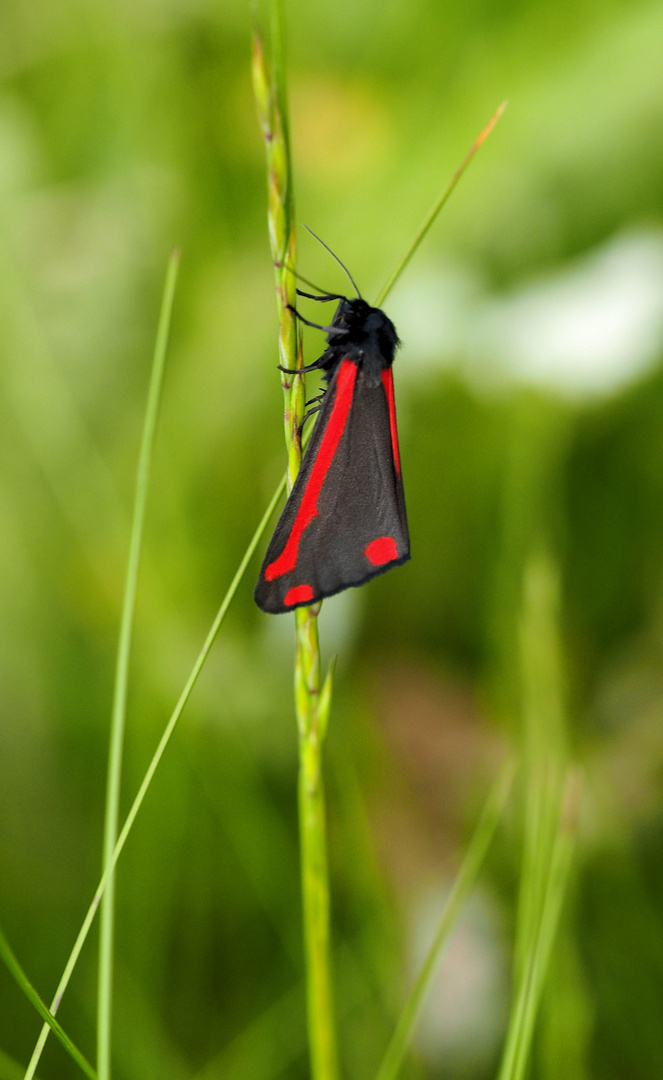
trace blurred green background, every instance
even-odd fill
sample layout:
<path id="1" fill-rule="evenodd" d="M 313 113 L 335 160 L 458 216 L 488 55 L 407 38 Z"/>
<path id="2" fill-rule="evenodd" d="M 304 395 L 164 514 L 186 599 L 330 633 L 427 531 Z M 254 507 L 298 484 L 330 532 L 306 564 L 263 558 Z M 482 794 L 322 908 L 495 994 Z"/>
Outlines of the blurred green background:
<path id="1" fill-rule="evenodd" d="M 289 66 L 297 215 L 339 252 L 368 298 L 376 293 L 472 141 L 504 96 L 511 104 L 386 306 L 404 342 L 395 371 L 413 556 L 409 565 L 323 605 L 322 654 L 339 653 L 328 762 L 336 978 L 345 1076 L 372 1075 L 505 744 L 520 742 L 523 580 L 543 574 L 543 620 L 562 645 L 569 742 L 587 777 L 576 870 L 534 1044 L 532 1076 L 632 1080 L 660 1077 L 663 1045 L 663 18 L 661 3 L 381 0 L 311 4 L 288 2 Z M 267 242 L 264 156 L 250 88 L 250 8 L 241 1 L 4 0 L 0 12 L 0 709 L 0 922 L 37 989 L 49 1000 L 99 877 L 110 698 L 138 442 L 166 259 L 176 243 L 182 257 L 142 566 L 123 787 L 127 808 L 242 553 L 284 467 L 273 279 Z M 295 806 L 296 748 L 292 701 L 292 619 L 262 616 L 251 601 L 256 559 L 184 716 L 119 865 L 115 1074 L 121 1078 L 260 1080 L 307 1076 Z M 520 829 L 514 808 L 459 930 L 426 1010 L 407 1076 L 480 1079 L 494 1076 L 506 1020 Z M 29 1056 L 41 1024 L 6 972 L 0 971 L 0 1077 L 12 1080 Z M 59 1016 L 70 1035 L 93 1057 L 97 942 L 92 934 Z M 345 287 L 336 264 L 302 232 L 299 269 L 329 290 Z M 74 1077 L 77 1069 L 52 1039 L 39 1069 L 44 1078 Z M 306 332 L 307 360 L 321 350 L 320 335 Z"/>

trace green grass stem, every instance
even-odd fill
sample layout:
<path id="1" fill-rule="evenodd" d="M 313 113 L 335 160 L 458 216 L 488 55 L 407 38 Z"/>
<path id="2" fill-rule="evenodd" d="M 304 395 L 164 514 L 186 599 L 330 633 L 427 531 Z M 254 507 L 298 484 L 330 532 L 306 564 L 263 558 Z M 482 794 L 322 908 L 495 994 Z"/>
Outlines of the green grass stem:
<path id="1" fill-rule="evenodd" d="M 536 934 L 547 885 L 549 862 L 555 841 L 563 779 L 567 769 L 567 755 L 561 647 L 559 639 L 559 575 L 555 565 L 547 554 L 539 552 L 527 559 L 524 575 L 523 600 L 518 629 L 522 692 L 522 737 L 524 753 L 524 771 L 527 777 L 525 792 L 523 852 L 518 907 L 518 930 L 515 944 L 514 967 L 516 983 L 520 980 Z"/>
<path id="2" fill-rule="evenodd" d="M 403 1061 L 414 1032 L 421 1007 L 437 970 L 444 949 L 455 927 L 458 917 L 475 884 L 485 857 L 504 810 L 512 785 L 515 772 L 515 762 L 508 758 L 489 795 L 465 854 L 442 914 L 436 934 L 397 1025 L 377 1074 L 376 1080 L 395 1080 Z"/>
<path id="3" fill-rule="evenodd" d="M 91 1080 L 96 1080 L 96 1073 L 91 1065 L 75 1045 L 49 1010 L 25 974 L 13 952 L 3 932 L 0 930 L 0 957 L 28 999 L 45 1022 L 48 1028 L 54 1032 L 56 1036 L 79 1067 Z"/>
<path id="4" fill-rule="evenodd" d="M 514 992 L 498 1080 L 523 1080 L 528 1065 L 535 1024 L 571 866 L 579 796 L 578 774 L 567 766 L 568 752 L 565 726 L 564 685 L 559 627 L 559 573 L 553 560 L 543 551 L 531 555 L 525 563 L 523 599 L 518 622 L 521 677 L 524 802 L 524 831 L 513 968 Z"/>
<path id="5" fill-rule="evenodd" d="M 375 302 L 375 306 L 382 307 L 384 302 L 430 229 L 477 151 L 495 126 L 507 106 L 507 101 L 503 101 L 489 122 L 478 137 L 443 191 L 432 207 L 410 245 L 383 287 Z"/>
<path id="6" fill-rule="evenodd" d="M 248 546 L 222 602 L 212 625 L 156 749 L 119 835 L 113 856 L 114 867 L 126 842 L 159 764 L 223 622 L 252 557 L 286 487 L 285 474 L 276 489 L 264 514 Z M 59 983 L 51 1005 L 51 1012 L 56 1013 L 69 983 L 106 886 L 105 873 L 101 879 L 88 910 Z M 33 1080 L 38 1063 L 50 1030 L 45 1023 L 33 1052 L 24 1080 Z"/>
<path id="7" fill-rule="evenodd" d="M 22 1080 L 24 1073 L 22 1066 L 13 1058 L 0 1049 L 0 1080 Z"/>
<path id="8" fill-rule="evenodd" d="M 0 1080 L 23 1080 L 24 1072 L 23 1066 L 17 1061 L 5 1052 L 0 1049 Z"/>
<path id="9" fill-rule="evenodd" d="M 326 844 L 326 826 L 322 763 L 322 743 L 330 709 L 331 676 L 325 685 L 323 709 L 321 714 L 320 655 L 317 620 L 320 605 L 295 610 L 295 651 L 294 694 L 298 729 L 299 765 L 298 796 L 302 893 L 307 984 L 307 1014 L 312 1080 L 336 1080 L 337 1060 L 331 972 L 329 914 L 330 907 Z M 288 121 L 283 6 L 282 0 L 271 0 L 272 43 L 272 69 L 268 69 L 259 33 L 254 33 L 253 64 L 253 84 L 258 113 L 265 140 L 268 181 L 268 227 L 275 270 L 280 362 L 287 371 L 281 373 L 284 396 L 284 423 L 290 488 L 300 467 L 302 452 L 300 428 L 304 412 L 305 384 L 304 374 L 290 374 L 303 366 L 301 344 L 292 310 L 296 300 L 296 239 L 294 217 L 294 201 Z"/>
<path id="10" fill-rule="evenodd" d="M 498 1080 L 523 1080 L 528 1064 L 536 1019 L 548 970 L 570 874 L 575 841 L 578 803 L 580 795 L 580 779 L 577 771 L 571 770 L 567 776 L 554 842 L 546 867 L 545 883 L 538 926 L 532 928 L 529 949 L 524 959 L 517 993 L 511 1013 Z"/>
<path id="11" fill-rule="evenodd" d="M 299 729 L 300 759 L 298 793 L 305 950 L 307 961 L 307 1013 L 313 1080 L 333 1080 L 337 1072 L 336 1044 L 330 954 L 330 911 L 324 789 L 322 770 L 322 750 L 326 717 L 322 722 L 318 706 L 319 666 L 319 647 L 317 637 L 317 618 L 304 619 L 300 617 L 297 624 L 296 678 L 295 691 Z M 328 699 L 332 691 L 329 679 Z M 305 616 L 310 609 L 302 609 Z"/>
<path id="12" fill-rule="evenodd" d="M 112 709 L 104 826 L 103 870 L 106 886 L 101 904 L 97 1014 L 97 1069 L 100 1080 L 111 1080 L 111 1046 L 115 888 L 114 857 L 118 831 L 122 757 L 125 725 L 128 681 L 139 568 L 150 474 L 163 381 L 166 355 L 180 252 L 175 251 L 169 260 L 160 313 L 138 463 L 128 562 L 119 635 Z"/>

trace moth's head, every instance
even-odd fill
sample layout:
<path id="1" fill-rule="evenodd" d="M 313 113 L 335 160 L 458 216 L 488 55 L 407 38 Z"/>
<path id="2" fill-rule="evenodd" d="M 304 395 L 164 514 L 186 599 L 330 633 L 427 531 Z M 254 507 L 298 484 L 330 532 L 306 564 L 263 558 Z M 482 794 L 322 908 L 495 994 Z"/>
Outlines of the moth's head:
<path id="1" fill-rule="evenodd" d="M 333 325 L 351 331 L 362 327 L 371 310 L 370 306 L 362 298 L 354 298 L 350 299 L 344 298 L 340 301 L 334 317 Z"/>
<path id="2" fill-rule="evenodd" d="M 344 355 L 353 356 L 355 348 L 357 360 L 367 363 L 370 356 L 375 358 L 380 367 L 390 366 L 393 361 L 395 350 L 400 343 L 394 325 L 380 308 L 372 307 L 361 298 L 342 298 L 338 306 L 328 336 L 328 341 L 331 348 L 343 349 Z"/>

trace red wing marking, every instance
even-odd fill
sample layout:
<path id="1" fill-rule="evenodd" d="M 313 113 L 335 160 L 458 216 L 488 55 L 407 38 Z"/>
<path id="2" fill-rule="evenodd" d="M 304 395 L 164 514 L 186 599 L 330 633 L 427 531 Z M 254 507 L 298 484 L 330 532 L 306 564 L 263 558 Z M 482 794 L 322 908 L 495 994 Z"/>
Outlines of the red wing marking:
<path id="1" fill-rule="evenodd" d="M 282 554 L 265 568 L 265 580 L 270 581 L 293 570 L 296 565 L 299 545 L 303 532 L 317 514 L 317 499 L 344 430 L 352 401 L 358 366 L 348 359 L 343 359 L 336 377 L 335 399 L 331 411 L 320 445 L 304 490 L 297 514 Z"/>
<path id="2" fill-rule="evenodd" d="M 397 546 L 393 537 L 387 536 L 382 536 L 370 542 L 364 550 L 365 555 L 373 566 L 380 566 L 397 558 L 398 554 Z"/>
<path id="3" fill-rule="evenodd" d="M 390 367 L 382 370 L 382 379 L 388 403 L 389 418 L 393 457 L 396 470 L 398 476 L 400 479 L 400 464 L 395 405 L 392 368 Z"/>
<path id="4" fill-rule="evenodd" d="M 314 597 L 313 589 L 309 584 L 291 587 L 286 594 L 283 601 L 284 606 L 294 605 L 306 601 L 312 601 Z"/>

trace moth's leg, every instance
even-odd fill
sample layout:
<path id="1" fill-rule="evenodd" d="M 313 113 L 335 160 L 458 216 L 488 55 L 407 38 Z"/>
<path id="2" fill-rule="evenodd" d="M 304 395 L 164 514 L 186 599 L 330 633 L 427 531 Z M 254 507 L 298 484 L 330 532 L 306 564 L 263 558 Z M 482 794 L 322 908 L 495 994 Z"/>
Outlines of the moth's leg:
<path id="1" fill-rule="evenodd" d="M 293 369 L 289 369 L 281 365 L 277 365 L 278 370 L 294 375 L 311 372 L 315 370 L 319 370 L 322 366 L 320 362 L 322 358 L 319 359 L 308 365 Z"/>
<path id="2" fill-rule="evenodd" d="M 298 428 L 298 434 L 300 438 L 303 430 L 304 425 L 307 419 L 319 412 L 322 405 L 318 404 L 306 412 Z"/>
<path id="3" fill-rule="evenodd" d="M 326 294 L 320 295 L 310 294 L 301 290 L 297 289 L 297 294 L 304 297 L 320 302 L 328 302 L 334 300 L 345 300 L 346 298 L 337 294 Z"/>
<path id="4" fill-rule="evenodd" d="M 305 402 L 305 408 L 314 403 L 321 403 L 323 398 L 326 391 L 324 388 L 321 393 Z"/>
<path id="5" fill-rule="evenodd" d="M 347 334 L 347 329 L 341 328 L 334 326 L 324 326 L 320 324 L 317 324 L 305 318 L 291 305 L 287 305 L 289 310 L 294 314 L 296 318 L 307 326 L 318 329 L 328 334 L 332 334 L 336 335 L 341 334 Z"/>

